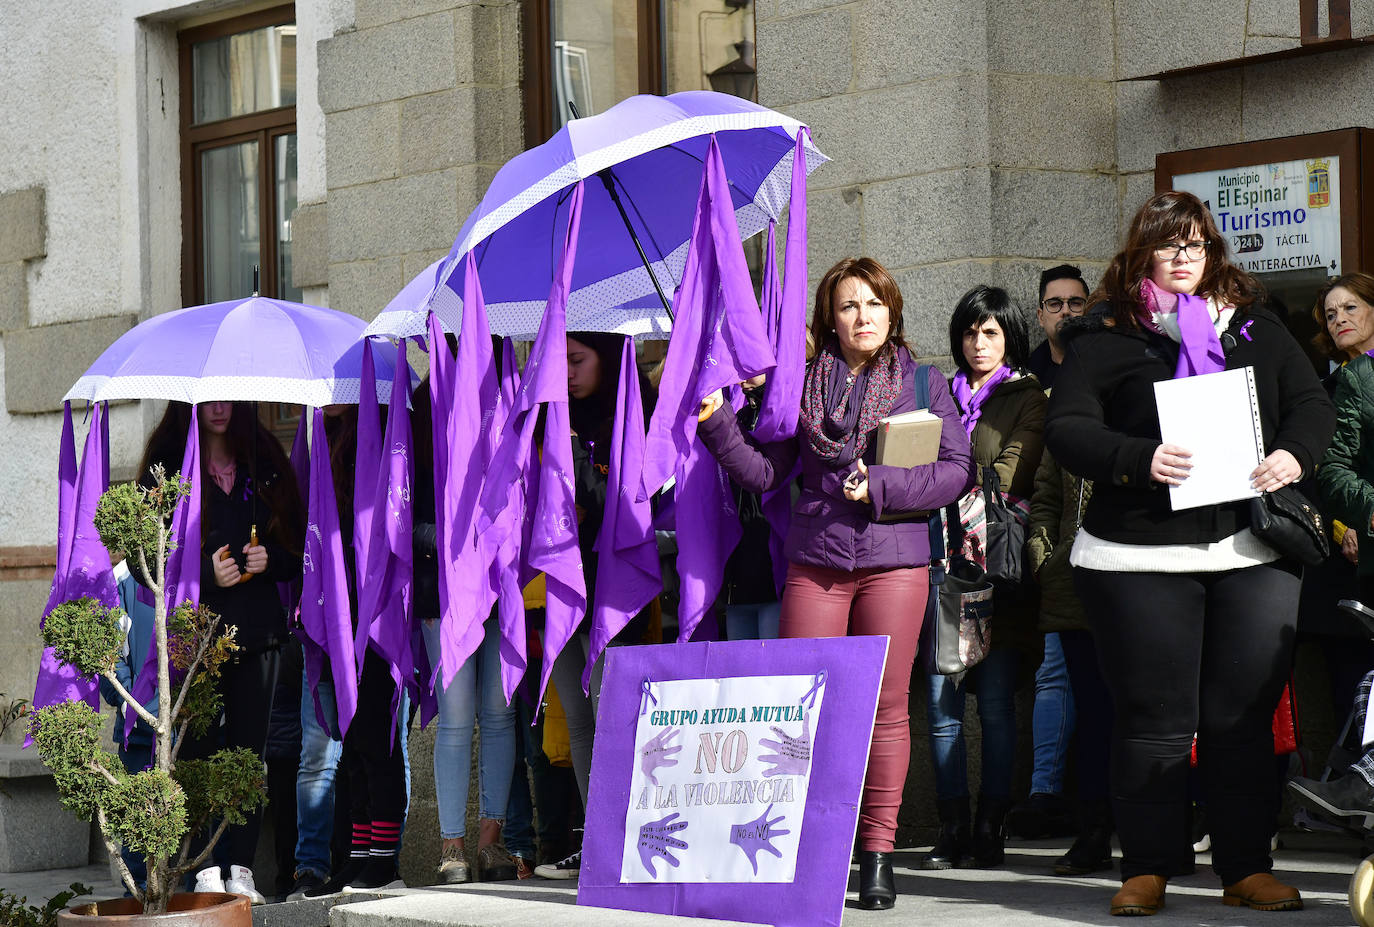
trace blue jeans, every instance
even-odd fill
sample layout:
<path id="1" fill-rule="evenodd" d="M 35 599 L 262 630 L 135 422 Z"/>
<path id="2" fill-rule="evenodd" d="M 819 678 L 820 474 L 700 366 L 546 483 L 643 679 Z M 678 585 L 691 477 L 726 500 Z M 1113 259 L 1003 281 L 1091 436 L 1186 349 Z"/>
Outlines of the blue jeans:
<path id="1" fill-rule="evenodd" d="M 296 873 L 310 872 L 324 879 L 328 878 L 331 871 L 330 848 L 334 819 L 334 785 L 343 742 L 334 739 L 317 721 L 313 697 L 307 679 L 303 682 L 301 703 L 302 749 L 296 784 L 297 822 Z M 320 703 L 326 721 L 331 728 L 337 728 L 338 722 L 332 681 L 322 681 L 319 690 Z"/>
<path id="2" fill-rule="evenodd" d="M 533 709 L 524 703 L 517 692 L 513 702 L 516 713 L 516 751 L 509 798 L 502 831 L 503 841 L 511 854 L 529 860 L 535 860 L 534 806 L 531 798 L 531 778 L 536 756 L 542 754 L 542 745 L 536 738 L 542 737 L 542 727 L 532 726 Z"/>
<path id="3" fill-rule="evenodd" d="M 1063 787 L 1066 756 L 1076 723 L 1076 712 L 1061 640 L 1059 633 L 1051 632 L 1044 635 L 1044 657 L 1035 677 L 1035 694 L 1032 725 L 1033 739 L 1033 765 L 1030 788 L 1031 793 L 1061 794 Z"/>
<path id="4" fill-rule="evenodd" d="M 933 674 L 928 676 L 928 727 L 938 797 L 940 801 L 968 797 L 967 758 L 963 725 L 967 685 L 973 681 L 977 687 L 977 705 L 982 732 L 981 795 L 988 798 L 1009 798 L 1016 743 L 1014 695 L 1019 656 L 1013 648 L 995 646 L 985 659 L 970 670 L 957 686 L 948 676 Z"/>
<path id="5" fill-rule="evenodd" d="M 479 817 L 486 819 L 503 819 L 506 814 L 515 759 L 515 709 L 506 703 L 501 684 L 500 634 L 495 617 L 485 623 L 485 637 L 477 652 L 461 667 L 448 687 L 436 686 L 439 710 L 433 764 L 442 840 L 465 837 L 465 820 L 474 724 L 480 713 L 481 745 L 479 760 Z M 423 621 L 423 632 L 432 663 L 437 666 L 440 653 L 440 628 L 437 620 Z"/>
<path id="6" fill-rule="evenodd" d="M 148 768 L 152 761 L 152 743 L 140 743 L 128 748 L 119 747 L 118 755 L 126 771 L 131 774 L 136 774 Z M 143 854 L 136 852 L 125 846 L 121 846 L 120 855 L 136 884 L 141 888 L 146 888 L 147 875 L 146 858 Z M 117 722 L 122 724 L 122 717 L 116 713 Z M 124 886 L 127 894 L 127 886 Z"/>
<path id="7" fill-rule="evenodd" d="M 778 639 L 781 610 L 781 601 L 763 603 L 726 605 L 725 612 L 727 640 L 769 640 Z"/>

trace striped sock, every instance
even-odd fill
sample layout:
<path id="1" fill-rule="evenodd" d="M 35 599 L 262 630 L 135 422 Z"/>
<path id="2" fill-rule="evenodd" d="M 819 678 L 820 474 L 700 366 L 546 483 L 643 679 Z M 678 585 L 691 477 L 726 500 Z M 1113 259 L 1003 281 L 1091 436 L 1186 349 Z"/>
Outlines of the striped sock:
<path id="1" fill-rule="evenodd" d="M 352 826 L 352 835 L 350 853 L 350 859 L 366 859 L 369 855 L 369 851 L 372 841 L 372 824 L 355 822 Z"/>
<path id="2" fill-rule="evenodd" d="M 371 824 L 371 835 L 370 856 L 375 857 L 394 857 L 397 853 L 400 836 L 401 823 L 397 821 L 382 821 L 374 820 Z"/>

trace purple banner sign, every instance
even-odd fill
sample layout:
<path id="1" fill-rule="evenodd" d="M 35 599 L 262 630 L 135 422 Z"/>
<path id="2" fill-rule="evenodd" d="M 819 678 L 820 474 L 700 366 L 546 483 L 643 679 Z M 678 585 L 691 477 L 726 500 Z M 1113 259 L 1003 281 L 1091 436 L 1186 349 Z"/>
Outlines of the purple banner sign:
<path id="1" fill-rule="evenodd" d="M 692 643 L 608 649 L 600 702 L 578 892 L 578 904 L 800 927 L 840 925 L 877 698 L 888 642 L 886 637 Z M 825 788 L 807 789 L 813 779 Z"/>

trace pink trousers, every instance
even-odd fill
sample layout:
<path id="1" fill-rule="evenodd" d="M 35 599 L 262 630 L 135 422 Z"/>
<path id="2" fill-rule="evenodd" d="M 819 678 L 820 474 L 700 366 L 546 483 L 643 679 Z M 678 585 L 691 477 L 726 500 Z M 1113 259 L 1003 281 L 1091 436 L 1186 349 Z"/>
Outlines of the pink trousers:
<path id="1" fill-rule="evenodd" d="M 888 635 L 890 640 L 881 684 L 858 825 L 859 850 L 886 852 L 892 851 L 910 754 L 908 703 L 910 680 L 928 593 L 928 571 L 926 567 L 904 569 L 843 571 L 791 563 L 783 592 L 780 632 L 782 638 L 814 638 L 853 635 Z"/>

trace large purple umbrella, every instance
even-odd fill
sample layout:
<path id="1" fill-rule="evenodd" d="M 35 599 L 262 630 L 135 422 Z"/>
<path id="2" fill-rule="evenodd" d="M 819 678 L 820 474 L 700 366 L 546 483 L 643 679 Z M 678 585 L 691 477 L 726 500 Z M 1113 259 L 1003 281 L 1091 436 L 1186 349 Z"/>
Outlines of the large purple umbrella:
<path id="1" fill-rule="evenodd" d="M 358 402 L 365 322 L 351 315 L 332 310 L 258 296 L 183 309 L 154 316 L 129 330 L 106 349 L 63 398 L 69 400 L 167 399 L 195 404 L 212 401 L 264 401 L 296 403 L 313 407 Z M 379 401 L 388 401 L 396 349 L 389 345 L 373 351 L 378 366 L 377 391 Z"/>
<path id="2" fill-rule="evenodd" d="M 742 239 L 758 233 L 784 214 L 790 197 L 794 146 L 801 122 L 741 98 L 704 90 L 666 96 L 636 95 L 597 115 L 571 121 L 547 142 L 512 159 L 497 174 L 478 208 L 468 217 L 447 259 L 423 271 L 368 328 L 368 333 L 396 337 L 424 335 L 427 312 L 434 309 L 447 329 L 456 331 L 463 275 L 456 272 L 465 253 L 475 253 L 492 333 L 532 340 L 538 330 L 567 226 L 568 200 L 572 186 L 585 178 L 581 237 L 567 309 L 567 330 L 597 330 L 641 337 L 667 337 L 671 324 L 657 289 L 670 298 L 682 279 L 707 149 L 713 136 L 719 146 Z M 827 159 L 805 138 L 804 168 L 808 174 Z M 659 287 L 644 266 L 651 264 Z"/>

